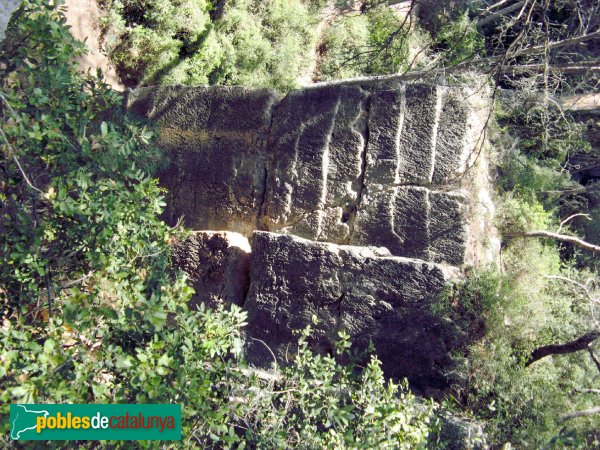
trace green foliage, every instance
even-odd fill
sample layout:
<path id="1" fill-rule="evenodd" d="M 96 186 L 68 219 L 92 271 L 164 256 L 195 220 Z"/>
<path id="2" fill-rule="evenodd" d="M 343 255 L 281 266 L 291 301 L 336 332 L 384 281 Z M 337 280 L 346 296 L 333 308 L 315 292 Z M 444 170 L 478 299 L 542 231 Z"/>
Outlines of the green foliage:
<path id="1" fill-rule="evenodd" d="M 540 94 L 530 86 L 526 86 L 514 93 L 515 98 L 511 98 L 503 102 L 496 115 L 499 125 L 509 128 L 519 140 L 526 155 L 541 161 L 546 160 L 555 160 L 562 163 L 568 155 L 574 153 L 574 150 L 589 151 L 591 145 L 586 138 L 584 125 L 576 123 L 555 106 L 540 99 Z"/>
<path id="2" fill-rule="evenodd" d="M 409 63 L 409 54 L 411 41 L 417 33 L 409 32 L 403 18 L 393 9 L 385 5 L 366 9 L 365 14 L 353 15 L 344 15 L 334 21 L 326 30 L 322 45 L 317 77 L 322 80 L 353 77 L 363 75 L 380 75 L 396 73 L 406 68 Z"/>
<path id="3" fill-rule="evenodd" d="M 580 205 L 570 200 L 566 194 L 581 192 L 583 187 L 573 180 L 566 168 L 568 156 L 581 151 L 589 151 L 590 144 L 586 137 L 584 127 L 548 104 L 544 105 L 537 94 L 529 86 L 521 91 L 515 91 L 500 103 L 495 115 L 497 122 L 493 135 L 495 149 L 499 149 L 496 162 L 498 172 L 497 185 L 501 194 L 531 205 L 540 205 L 548 212 L 565 217 L 576 212 L 581 212 Z"/>
<path id="4" fill-rule="evenodd" d="M 308 327 L 300 334 L 299 349 L 292 365 L 284 369 L 280 379 L 267 387 L 268 391 L 250 399 L 248 420 L 250 424 L 246 436 L 260 448 L 422 448 L 426 441 L 432 406 L 418 404 L 405 383 L 399 386 L 384 380 L 379 361 L 374 357 L 360 372 L 359 378 L 353 375 L 358 369 L 355 365 L 339 366 L 332 356 L 316 356 L 309 351 L 307 340 L 312 330 Z M 340 340 L 337 345 L 336 356 L 349 355 L 350 344 L 346 333 L 340 333 Z"/>
<path id="5" fill-rule="evenodd" d="M 223 17 L 216 25 L 219 35 L 219 41 L 225 50 L 223 65 L 213 73 L 213 83 L 226 84 L 237 84 L 249 86 L 269 86 L 284 91 L 296 86 L 296 81 L 301 72 L 308 64 L 309 49 L 314 46 L 314 34 L 311 30 L 316 22 L 304 3 L 298 0 L 293 1 L 273 0 L 258 2 L 247 0 L 238 0 L 226 9 Z"/>
<path id="6" fill-rule="evenodd" d="M 477 324 L 484 325 L 492 310 L 500 300 L 498 293 L 500 278 L 492 271 L 471 271 L 464 282 L 455 286 L 450 286 L 447 292 L 432 304 L 432 313 L 437 317 L 449 319 L 461 329 L 467 329 L 469 333 L 476 335 L 471 338 L 479 338 L 482 330 L 478 330 Z"/>
<path id="7" fill-rule="evenodd" d="M 543 206 L 535 197 L 512 195 L 508 194 L 502 199 L 497 219 L 501 232 L 506 235 L 514 233 L 532 230 L 548 230 L 553 222 L 553 217 L 551 213 L 546 211 Z"/>
<path id="8" fill-rule="evenodd" d="M 374 75 L 396 73 L 403 69 L 409 62 L 409 34 L 403 20 L 394 9 L 384 6 L 369 10 L 367 13 L 369 36 L 369 47 L 376 52 L 369 60 L 365 61 L 365 74 L 370 75 Z"/>
<path id="9" fill-rule="evenodd" d="M 572 340 L 594 327 L 589 314 L 589 304 L 582 292 L 559 280 L 550 280 L 545 277 L 557 275 L 574 278 L 586 276 L 563 266 L 556 248 L 534 240 L 522 240 L 512 244 L 503 253 L 503 273 L 490 269 L 475 272 L 455 293 L 457 299 L 453 313 L 475 304 L 477 316 L 485 321 L 484 338 L 469 347 L 465 354 L 456 357 L 467 362 L 460 383 L 456 385 L 455 399 L 458 407 L 485 420 L 493 442 L 500 444 L 508 442 L 527 448 L 542 448 L 554 439 L 561 439 L 572 432 L 582 439 L 599 425 L 598 418 L 583 419 L 569 423 L 562 422 L 560 416 L 566 413 L 591 407 L 597 398 L 592 394 L 583 393 L 584 389 L 594 387 L 597 370 L 586 352 L 545 358 L 526 368 L 525 363 L 534 349 L 540 346 Z"/>
<path id="10" fill-rule="evenodd" d="M 151 131 L 121 115 L 122 99 L 96 77 L 80 74 L 72 59 L 85 49 L 69 35 L 62 12 L 44 0 L 27 0 L 1 53 L 6 66 L 0 74 L 2 182 L 1 186 L 0 291 L 3 313 L 0 329 L 0 410 L 2 439 L 7 439 L 9 403 L 177 403 L 183 405 L 183 447 L 249 448 L 416 448 L 425 444 L 432 407 L 418 404 L 405 387 L 384 381 L 379 362 L 374 358 L 365 368 L 338 365 L 333 358 L 311 354 L 306 343 L 310 329 L 301 334 L 298 352 L 291 364 L 266 380 L 244 365 L 241 355 L 245 314 L 239 309 L 190 311 L 187 306 L 192 292 L 182 275 L 169 271 L 170 243 L 183 235 L 158 220 L 165 202 L 152 174 L 161 161 L 150 143 Z M 132 448 L 132 443 L 80 443 L 82 447 Z M 347 336 L 341 334 L 337 352 L 344 353 L 350 345 Z M 153 443 L 137 442 L 140 448 L 151 448 Z"/>
<path id="11" fill-rule="evenodd" d="M 308 63 L 308 49 L 314 46 L 314 10 L 300 0 L 287 1 L 281 0 L 258 1 L 254 0 L 234 0 L 218 7 L 213 2 L 196 0 L 174 1 L 114 0 L 108 4 L 105 19 L 106 34 L 111 56 L 127 83 L 161 83 L 194 85 L 199 84 L 239 84 L 249 86 L 269 86 L 285 91 L 295 86 L 297 78 Z"/>
<path id="12" fill-rule="evenodd" d="M 321 57 L 318 68 L 318 78 L 323 80 L 341 78 L 350 78 L 362 75 L 361 67 L 357 62 L 360 58 L 360 54 L 368 48 L 368 41 L 369 37 L 368 22 L 365 14 L 353 17 L 349 16 L 338 19 L 326 29 L 321 49 Z"/>
<path id="13" fill-rule="evenodd" d="M 450 65 L 455 65 L 472 59 L 485 53 L 484 37 L 478 33 L 475 23 L 469 20 L 468 13 L 464 12 L 457 20 L 449 22 L 442 27 L 435 37 L 434 51 L 442 55 L 444 62 Z"/>
<path id="14" fill-rule="evenodd" d="M 468 334 L 475 337 L 455 359 L 460 362 L 454 396 L 456 408 L 485 420 L 492 441 L 499 445 L 509 442 L 520 448 L 562 448 L 566 446 L 589 448 L 598 446 L 599 417 L 591 417 L 562 421 L 561 415 L 597 406 L 597 394 L 586 393 L 584 389 L 597 388 L 598 370 L 587 352 L 548 356 L 526 367 L 526 363 L 535 349 L 545 345 L 565 343 L 597 328 L 589 299 L 578 283 L 593 286 L 598 273 L 585 269 L 554 241 L 515 237 L 521 232 L 531 230 L 557 230 L 562 219 L 559 200 L 563 197 L 563 191 L 577 191 L 578 187 L 564 168 L 566 157 L 574 151 L 589 145 L 583 137 L 582 130 L 570 120 L 536 98 L 536 92 L 525 90 L 513 92 L 496 113 L 497 123 L 490 136 L 496 153 L 498 199 L 497 226 L 504 239 L 500 263 L 501 271 L 496 268 L 473 271 L 464 284 L 457 287 L 441 308 L 445 315 L 469 330 Z M 598 352 L 597 342 L 592 350 Z"/>

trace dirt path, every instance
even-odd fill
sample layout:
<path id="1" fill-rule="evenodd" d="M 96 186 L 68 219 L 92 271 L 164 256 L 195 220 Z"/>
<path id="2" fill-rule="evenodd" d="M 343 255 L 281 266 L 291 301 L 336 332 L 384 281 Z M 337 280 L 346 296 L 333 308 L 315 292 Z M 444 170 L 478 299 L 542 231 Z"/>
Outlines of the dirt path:
<path id="1" fill-rule="evenodd" d="M 301 86 L 309 85 L 314 83 L 319 56 L 319 49 L 323 41 L 325 29 L 329 26 L 336 16 L 337 12 L 335 5 L 335 0 L 329 0 L 327 4 L 320 13 L 320 19 L 316 27 L 316 34 L 317 36 L 316 43 L 309 57 L 310 63 L 300 76 L 297 83 Z"/>
<path id="2" fill-rule="evenodd" d="M 67 8 L 66 12 L 67 24 L 71 26 L 71 31 L 75 38 L 85 42 L 88 48 L 88 54 L 82 57 L 79 61 L 82 71 L 90 70 L 93 74 L 99 66 L 102 70 L 105 79 L 107 83 L 117 90 L 123 91 L 124 89 L 116 72 L 108 57 L 102 50 L 100 42 L 100 21 L 101 13 L 96 0 L 67 0 L 65 4 Z"/>

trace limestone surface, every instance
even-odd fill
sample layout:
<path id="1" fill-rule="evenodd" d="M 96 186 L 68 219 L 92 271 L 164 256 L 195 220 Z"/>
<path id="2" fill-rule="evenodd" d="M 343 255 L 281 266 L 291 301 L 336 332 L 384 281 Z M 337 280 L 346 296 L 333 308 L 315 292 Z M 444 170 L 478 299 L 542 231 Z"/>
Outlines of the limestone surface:
<path id="1" fill-rule="evenodd" d="M 449 364 L 447 345 L 436 330 L 439 326 L 430 312 L 432 303 L 441 295 L 451 275 L 438 265 L 419 260 L 391 256 L 385 248 L 346 246 L 316 242 L 292 236 L 256 231 L 252 240 L 252 259 L 250 275 L 250 288 L 244 305 L 248 312 L 249 357 L 251 362 L 260 365 L 269 365 L 273 358 L 266 345 L 284 362 L 287 352 L 293 351 L 294 331 L 312 324 L 313 315 L 319 320 L 314 329 L 312 345 L 321 352 L 332 352 L 340 330 L 347 331 L 358 348 L 365 349 L 372 340 L 387 376 L 407 376 L 412 380 L 428 385 L 443 385 L 443 378 L 438 369 Z"/>
<path id="2" fill-rule="evenodd" d="M 160 176 L 161 183 L 169 190 L 165 219 L 172 225 L 181 217 L 186 226 L 195 229 L 235 231 L 250 237 L 255 229 L 294 235 L 317 241 L 341 244 L 386 246 L 394 256 L 413 257 L 446 264 L 461 265 L 476 257 L 472 248 L 476 244 L 469 227 L 472 197 L 464 180 L 473 180 L 467 169 L 475 148 L 470 144 L 472 112 L 462 89 L 436 85 L 406 85 L 396 82 L 367 81 L 360 83 L 323 85 L 293 91 L 281 100 L 273 91 L 226 87 L 175 87 L 138 89 L 129 95 L 128 106 L 134 114 L 152 119 L 160 128 L 160 144 L 171 156 L 171 164 Z"/>
<path id="3" fill-rule="evenodd" d="M 3 0 L 0 4 L 0 41 L 4 39 L 5 37 L 6 28 L 13 13 L 19 6 L 22 0 Z"/>
<path id="4" fill-rule="evenodd" d="M 197 230 L 235 231 L 250 235 L 255 228 L 259 209 L 265 190 L 266 164 L 266 144 L 270 128 L 272 107 L 278 98 L 276 93 L 268 89 L 257 90 L 235 87 L 174 87 L 142 88 L 130 93 L 129 100 L 130 110 L 133 114 L 150 118 L 159 125 L 160 132 L 158 144 L 168 152 L 170 164 L 160 175 L 161 183 L 168 188 L 167 207 L 164 219 L 173 226 L 181 217 L 185 226 Z"/>
<path id="5" fill-rule="evenodd" d="M 243 305 L 249 284 L 250 252 L 250 245 L 247 239 L 240 234 L 232 232 L 219 232 L 199 231 L 193 233 L 184 240 L 175 244 L 172 249 L 173 265 L 186 273 L 190 280 L 190 285 L 196 290 L 192 298 L 192 306 L 196 306 L 202 303 L 214 308 L 220 306 Z"/>
<path id="6" fill-rule="evenodd" d="M 268 166 L 267 193 L 261 216 L 261 224 L 265 229 L 293 234 L 316 240 L 340 242 L 348 239 L 350 234 L 349 209 L 355 205 L 361 189 L 369 95 L 359 87 L 333 86 L 320 89 L 293 92 L 280 103 L 275 111 L 268 149 Z"/>
<path id="7" fill-rule="evenodd" d="M 188 274 L 196 291 L 194 302 L 214 306 L 240 304 L 248 311 L 247 358 L 259 367 L 287 361 L 296 341 L 294 331 L 304 328 L 318 318 L 310 345 L 322 353 L 332 352 L 340 331 L 347 331 L 358 348 L 366 349 L 372 341 L 388 377 L 408 377 L 412 385 L 426 390 L 443 388 L 447 382 L 444 373 L 453 364 L 451 356 L 465 332 L 432 313 L 448 284 L 456 280 L 463 266 L 486 261 L 488 253 L 483 242 L 490 239 L 492 205 L 487 194 L 486 157 L 476 142 L 482 122 L 465 89 L 438 85 L 405 84 L 392 80 L 363 79 L 308 87 L 280 97 L 272 91 L 227 87 L 147 87 L 130 92 L 126 104 L 132 114 L 149 119 L 158 125 L 160 146 L 168 153 L 171 162 L 159 175 L 160 183 L 169 190 L 165 220 L 174 225 L 181 217 L 188 228 L 215 231 L 197 232 L 174 248 L 174 263 Z"/>

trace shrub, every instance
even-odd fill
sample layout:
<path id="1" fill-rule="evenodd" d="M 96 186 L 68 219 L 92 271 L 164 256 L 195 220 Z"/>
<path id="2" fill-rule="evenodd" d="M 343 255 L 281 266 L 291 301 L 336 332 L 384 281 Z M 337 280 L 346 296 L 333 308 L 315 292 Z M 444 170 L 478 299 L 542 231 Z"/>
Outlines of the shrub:
<path id="1" fill-rule="evenodd" d="M 585 276 L 564 267 L 555 248 L 535 240 L 521 240 L 510 245 L 503 253 L 503 274 L 496 269 L 485 269 L 472 273 L 467 282 L 454 293 L 457 306 L 451 309 L 452 317 L 465 317 L 464 309 L 475 306 L 479 320 L 484 320 L 486 330 L 481 339 L 468 347 L 464 354 L 455 357 L 463 363 L 464 370 L 458 377 L 462 382 L 455 384 L 455 408 L 484 420 L 491 440 L 499 446 L 508 441 L 522 448 L 544 448 L 552 441 L 578 439 L 589 444 L 593 441 L 593 431 L 598 425 L 598 418 L 587 418 L 564 423 L 560 418 L 563 414 L 591 407 L 597 396 L 584 391 L 593 387 L 597 378 L 597 369 L 586 352 L 544 358 L 528 367 L 524 364 L 536 347 L 569 341 L 593 329 L 588 300 L 570 285 L 558 280 L 550 281 L 544 275 L 560 275 L 579 279 Z M 471 320 L 469 330 L 473 333 Z"/>
<path id="2" fill-rule="evenodd" d="M 477 30 L 476 23 L 469 21 L 468 12 L 464 12 L 457 20 L 449 22 L 441 27 L 440 31 L 436 35 L 433 45 L 434 51 L 443 57 L 443 61 L 449 65 L 455 65 L 465 61 L 468 61 L 478 56 L 485 54 L 485 49 L 484 38 Z"/>
<path id="3" fill-rule="evenodd" d="M 380 75 L 397 73 L 408 65 L 411 41 L 418 33 L 409 32 L 404 20 L 394 9 L 382 4 L 376 7 L 368 8 L 364 14 L 354 15 L 343 15 L 334 21 L 332 25 L 326 30 L 323 42 L 321 46 L 321 58 L 319 62 L 317 77 L 322 80 L 353 77 L 363 75 Z"/>
<path id="4" fill-rule="evenodd" d="M 589 408 L 597 404 L 597 395 L 585 391 L 597 384 L 598 370 L 587 351 L 546 357 L 526 367 L 533 350 L 542 346 L 568 342 L 598 328 L 590 301 L 581 287 L 585 282 L 593 290 L 598 272 L 582 267 L 581 260 L 564 252 L 564 246 L 550 240 L 515 238 L 520 232 L 536 229 L 553 231 L 558 228 L 562 191 L 577 191 L 577 186 L 564 169 L 566 156 L 575 149 L 586 144 L 579 128 L 568 119 L 541 104 L 532 92 L 526 90 L 512 93 L 495 115 L 500 126 L 492 129 L 492 141 L 496 154 L 498 198 L 497 226 L 504 238 L 499 268 L 474 270 L 462 285 L 458 286 L 445 306 L 446 315 L 470 328 L 470 333 L 483 327 L 479 340 L 466 347 L 464 352 L 456 355 L 458 371 L 455 395 L 455 408 L 486 421 L 492 442 L 499 446 L 508 442 L 520 448 L 592 448 L 598 445 L 598 416 L 565 421 L 560 418 L 564 414 Z M 598 342 L 591 349 L 598 353 Z"/>
<path id="5" fill-rule="evenodd" d="M 287 1 L 281 0 L 258 1 L 254 0 L 237 0 L 226 3 L 218 16 L 212 2 L 192 0 L 183 1 L 165 0 L 146 2 L 139 0 L 116 0 L 109 3 L 106 9 L 105 29 L 111 57 L 120 70 L 122 75 L 130 84 L 179 83 L 188 85 L 207 84 L 222 84 L 272 87 L 285 91 L 294 87 L 301 72 L 308 64 L 309 49 L 314 47 L 314 32 L 315 10 L 300 0 Z"/>
<path id="6" fill-rule="evenodd" d="M 355 17 L 347 16 L 337 20 L 330 26 L 326 29 L 321 47 L 321 58 L 319 62 L 317 73 L 317 78 L 323 80 L 342 78 L 350 78 L 362 75 L 362 71 L 360 62 L 361 52 L 368 51 L 368 41 L 369 37 L 368 22 L 366 16 L 360 15 Z"/>

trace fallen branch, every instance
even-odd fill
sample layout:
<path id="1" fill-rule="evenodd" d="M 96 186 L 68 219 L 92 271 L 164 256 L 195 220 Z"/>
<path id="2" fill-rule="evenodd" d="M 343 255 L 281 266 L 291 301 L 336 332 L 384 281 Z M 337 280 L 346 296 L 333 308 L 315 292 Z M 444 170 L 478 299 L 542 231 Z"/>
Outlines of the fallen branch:
<path id="1" fill-rule="evenodd" d="M 593 220 L 589 214 L 583 213 L 577 213 L 571 215 L 561 222 L 557 231 L 557 234 L 561 232 L 563 227 L 569 222 L 575 218 L 580 217 L 584 217 L 588 220 L 591 221 Z"/>
<path id="2" fill-rule="evenodd" d="M 38 192 L 44 195 L 44 192 L 33 185 L 19 161 L 14 150 L 11 145 L 6 135 L 0 126 L 0 133 L 4 139 L 10 154 L 11 155 L 27 185 L 33 190 Z"/>
<path id="3" fill-rule="evenodd" d="M 539 360 L 549 355 L 573 353 L 582 350 L 587 349 L 590 343 L 600 337 L 600 330 L 595 330 L 584 335 L 570 342 L 563 344 L 556 344 L 540 347 L 533 351 L 529 359 L 525 365 L 527 367 Z"/>
<path id="4" fill-rule="evenodd" d="M 486 25 L 495 21 L 507 15 L 523 6 L 525 4 L 525 0 L 523 0 L 518 2 L 513 5 L 506 7 L 478 21 L 476 25 L 479 30 Z"/>
<path id="5" fill-rule="evenodd" d="M 511 54 L 507 55 L 508 57 L 512 58 L 539 53 L 544 53 L 547 51 L 568 46 L 579 44 L 593 39 L 600 38 L 600 30 L 599 30 L 583 35 L 565 39 L 560 41 L 549 42 L 548 45 L 544 45 L 529 47 L 518 50 Z M 506 55 L 501 56 L 497 56 L 488 58 L 484 58 L 478 61 L 498 61 L 504 59 Z"/>
<path id="6" fill-rule="evenodd" d="M 22 176 L 26 183 L 31 189 L 43 194 L 44 192 L 33 185 L 22 166 L 19 160 L 16 155 L 16 152 L 13 148 L 9 141 L 9 140 L 1 126 L 0 127 L 0 133 L 3 137 L 9 151 L 10 156 L 12 157 L 16 164 Z M 19 118 L 15 111 L 7 100 L 5 96 L 0 93 L 0 98 L 8 108 L 11 112 L 14 117 Z"/>
<path id="7" fill-rule="evenodd" d="M 599 372 L 600 370 L 600 360 L 597 358 L 592 349 L 591 346 L 588 346 L 588 351 L 593 362 L 598 370 Z M 594 390 L 592 391 L 597 391 L 598 394 L 600 394 L 600 390 Z"/>
<path id="8" fill-rule="evenodd" d="M 600 389 L 593 389 L 589 388 L 591 389 L 585 389 L 577 390 L 577 392 L 582 393 L 587 393 L 596 394 L 600 395 Z"/>
<path id="9" fill-rule="evenodd" d="M 552 64 L 548 65 L 544 63 L 537 64 L 509 65 L 503 66 L 499 68 L 499 72 L 503 74 L 516 74 L 536 72 L 541 72 L 546 69 L 552 72 L 559 72 L 565 74 L 600 72 L 600 61 L 591 61 L 589 62 L 580 62 L 569 64 Z"/>
<path id="10" fill-rule="evenodd" d="M 578 411 L 566 414 L 562 416 L 561 415 L 561 420 L 568 420 L 574 418 L 580 417 L 589 416 L 600 413 L 600 406 L 597 406 L 592 408 L 585 410 Z"/>
<path id="11" fill-rule="evenodd" d="M 548 238 L 563 242 L 570 243 L 579 247 L 585 249 L 594 253 L 600 254 L 600 246 L 587 242 L 577 237 L 543 230 L 534 230 L 525 232 L 511 233 L 507 235 L 510 237 L 535 237 Z"/>

